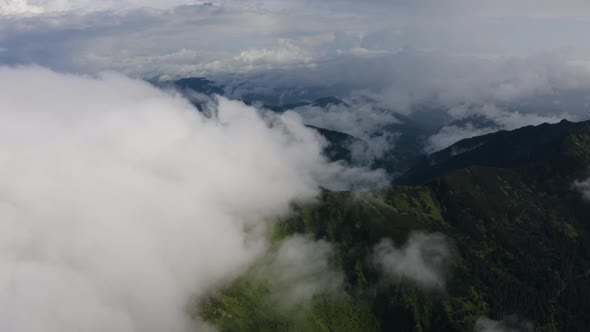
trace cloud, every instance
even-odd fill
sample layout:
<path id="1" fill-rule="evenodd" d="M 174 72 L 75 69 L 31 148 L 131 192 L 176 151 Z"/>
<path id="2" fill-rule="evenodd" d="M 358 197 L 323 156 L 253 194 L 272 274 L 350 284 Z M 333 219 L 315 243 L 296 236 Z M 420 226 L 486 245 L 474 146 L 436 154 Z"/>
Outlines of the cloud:
<path id="1" fill-rule="evenodd" d="M 374 92 L 371 96 L 391 108 L 408 113 L 416 107 L 424 104 L 437 106 L 444 109 L 465 105 L 525 106 L 541 96 L 558 96 L 563 91 L 584 91 L 590 84 L 590 72 L 581 66 L 571 63 L 566 55 L 554 53 L 531 55 L 520 57 L 504 57 L 496 59 L 486 59 L 474 57 L 451 57 L 439 53 L 410 51 L 400 53 L 389 58 L 389 71 L 385 68 L 382 73 L 390 77 L 389 86 L 385 85 L 380 92 Z M 543 105 L 544 109 L 550 108 L 556 105 Z"/>
<path id="2" fill-rule="evenodd" d="M 321 154 L 322 143 L 313 131 L 305 128 L 296 114 L 265 116 L 241 103 L 220 98 L 210 106 L 212 117 L 208 118 L 198 112 L 184 98 L 157 89 L 146 83 L 111 73 L 95 78 L 61 74 L 37 67 L 0 68 L 0 161 L 3 171 L 0 177 L 0 325 L 1 331 L 184 331 L 189 323 L 184 314 L 187 301 L 239 273 L 265 249 L 265 241 L 259 234 L 267 219 L 288 212 L 291 201 L 313 199 L 324 179 L 346 169 L 340 165 L 329 165 Z M 287 258 L 292 253 L 285 247 Z"/>
<path id="3" fill-rule="evenodd" d="M 266 258 L 266 262 L 256 268 L 255 277 L 266 282 L 270 292 L 269 301 L 283 310 L 288 311 L 299 310 L 311 301 L 314 296 L 324 293 L 336 293 L 342 290 L 344 278 L 343 273 L 335 270 L 331 261 L 334 256 L 333 247 L 326 241 L 316 241 L 304 236 L 295 236 L 285 240 L 279 244 L 278 248 L 270 251 L 270 255 Z"/>
<path id="4" fill-rule="evenodd" d="M 585 179 L 587 180 L 580 181 L 578 180 L 573 183 L 572 186 L 573 189 L 581 194 L 586 200 L 590 200 L 590 179 Z"/>
<path id="5" fill-rule="evenodd" d="M 375 246 L 371 260 L 379 269 L 385 278 L 390 282 L 409 281 L 427 289 L 433 289 L 444 290 L 445 286 L 445 278 L 449 268 L 452 263 L 452 254 L 448 243 L 444 235 L 438 234 L 412 233 L 404 246 L 397 249 L 390 239 L 385 239 Z"/>
<path id="6" fill-rule="evenodd" d="M 439 132 L 429 137 L 427 145 L 425 149 L 427 153 L 432 153 L 443 149 L 461 140 L 494 132 L 500 130 L 512 130 L 529 125 L 539 125 L 543 123 L 557 123 L 563 119 L 572 120 L 577 120 L 578 116 L 568 113 L 541 115 L 508 110 L 493 105 L 487 104 L 488 105 L 470 107 L 460 106 L 452 108 L 448 112 L 454 122 L 441 128 Z"/>
<path id="7" fill-rule="evenodd" d="M 358 69 L 352 79 L 368 65 L 371 58 L 390 55 L 404 49 L 432 52 L 437 55 L 455 57 L 470 73 L 469 58 L 489 58 L 526 57 L 539 52 L 565 49 L 572 53 L 572 61 L 584 62 L 590 59 L 590 47 L 583 43 L 588 24 L 585 20 L 562 21 L 564 17 L 589 16 L 589 6 L 580 1 L 564 1 L 558 5 L 551 1 L 521 1 L 517 4 L 505 1 L 483 1 L 476 6 L 467 1 L 451 1 L 443 5 L 435 1 L 365 1 L 362 6 L 350 1 L 269 0 L 265 1 L 243 0 L 212 0 L 208 1 L 186 0 L 125 0 L 121 1 L 63 0 L 0 0 L 0 39 L 8 54 L 0 59 L 1 63 L 30 62 L 61 70 L 94 73 L 104 70 L 116 70 L 139 76 L 180 76 L 208 74 L 225 71 L 233 72 L 240 61 L 246 59 L 239 71 L 287 67 L 302 60 L 307 64 L 323 65 L 340 57 L 365 58 L 364 65 L 338 67 L 340 71 Z M 533 74 L 520 78 L 543 85 L 546 80 Z M 510 33 L 516 25 L 520 34 Z M 252 58 L 260 65 L 250 66 Z M 192 57 L 177 57 L 178 52 Z M 387 73 L 390 65 L 380 67 Z M 291 46 L 278 45 L 286 41 Z M 453 79 L 445 82 L 453 85 Z M 503 88 L 512 90 L 509 84 Z"/>
<path id="8" fill-rule="evenodd" d="M 534 329 L 533 325 L 530 321 L 522 320 L 515 316 L 507 316 L 505 320 L 501 322 L 493 320 L 485 316 L 480 316 L 477 320 L 474 328 L 475 332 L 527 332 L 535 330 Z"/>
<path id="9" fill-rule="evenodd" d="M 534 10 L 566 8 L 572 12 L 583 12 L 587 6 L 575 1 L 568 1 L 563 7 L 537 4 L 481 3 L 494 14 L 481 16 L 473 5 L 463 0 L 443 5 L 433 1 L 425 1 L 418 5 L 408 1 L 367 1 L 361 6 L 349 1 L 312 2 L 307 0 L 287 1 L 228 1 L 152 0 L 94 1 L 86 0 L 46 1 L 4 0 L 3 10 L 40 12 L 32 16 L 9 15 L 0 18 L 0 47 L 7 49 L 0 55 L 0 64 L 35 63 L 59 70 L 92 73 L 108 70 L 115 70 L 142 77 L 164 76 L 168 77 L 212 75 L 253 72 L 246 80 L 268 87 L 292 83 L 290 87 L 337 87 L 345 92 L 363 89 L 378 90 L 382 101 L 401 109 L 416 102 L 432 99 L 454 106 L 465 99 L 486 103 L 511 100 L 568 87 L 582 78 L 589 79 L 574 64 L 590 60 L 590 49 L 584 49 L 583 26 L 556 24 L 553 30 L 513 14 L 516 9 Z M 522 34 L 505 33 L 516 22 Z M 534 56 L 556 51 L 567 54 Z M 532 43 L 536 46 L 523 50 L 519 48 Z M 300 64 L 310 68 L 300 72 Z M 503 44 L 514 38 L 518 39 L 508 45 Z M 564 39 L 572 46 L 563 47 Z"/>
<path id="10" fill-rule="evenodd" d="M 463 126 L 448 125 L 443 127 L 438 133 L 428 138 L 428 142 L 425 148 L 425 152 L 430 154 L 444 149 L 461 140 L 474 137 L 491 133 L 497 131 L 498 127 L 491 127 L 477 128 L 471 123 L 469 122 Z"/>
<path id="11" fill-rule="evenodd" d="M 308 124 L 351 134 L 368 142 L 374 141 L 375 151 L 364 154 L 367 160 L 385 150 L 381 141 L 391 148 L 396 143 L 396 131 L 385 137 L 380 132 L 383 127 L 396 123 L 399 115 L 417 120 L 422 125 L 439 130 L 428 141 L 426 151 L 433 152 L 442 149 L 459 140 L 503 129 L 510 130 L 524 126 L 558 122 L 563 119 L 575 121 L 588 118 L 588 100 L 585 92 L 590 86 L 590 72 L 577 64 L 570 63 L 567 56 L 553 53 L 522 57 L 491 59 L 451 57 L 435 53 L 405 50 L 368 59 L 348 54 L 335 57 L 328 61 L 296 68 L 277 68 L 227 75 L 213 75 L 225 88 L 227 94 L 236 98 L 258 98 L 270 103 L 287 103 L 331 95 L 342 96 L 352 107 L 333 105 L 327 108 L 308 106 L 295 109 Z M 415 113 L 425 114 L 420 118 L 414 118 Z"/>
<path id="12" fill-rule="evenodd" d="M 280 64 L 286 65 L 291 64 L 297 64 L 309 62 L 311 59 L 310 55 L 306 54 L 302 49 L 288 41 L 282 41 L 280 46 L 275 48 L 269 49 L 265 48 L 259 49 L 249 49 L 242 52 L 236 57 L 236 61 L 242 62 L 251 66 L 254 66 L 258 64 L 273 65 Z M 253 68 L 247 66 L 247 70 Z"/>
<path id="13" fill-rule="evenodd" d="M 336 131 L 346 133 L 355 137 L 363 141 L 353 141 L 348 148 L 351 150 L 353 163 L 361 165 L 370 165 L 377 158 L 381 158 L 389 151 L 393 150 L 398 137 L 395 132 L 388 130 L 388 126 L 401 123 L 393 112 L 375 107 L 375 105 L 364 100 L 358 100 L 352 99 L 346 101 L 351 104 L 346 103 L 338 104 L 330 104 L 324 107 L 310 105 L 297 107 L 292 110 L 301 116 L 305 124 Z"/>
<path id="14" fill-rule="evenodd" d="M 337 38 L 335 32 L 343 27 L 364 30 L 365 18 L 351 15 L 340 9 L 338 14 L 321 6 L 310 13 L 308 4 L 304 2 L 264 1 L 169 1 L 147 0 L 105 1 L 72 0 L 68 1 L 12 1 L 1 6 L 4 12 L 27 12 L 31 15 L 0 15 L 0 44 L 8 50 L 0 60 L 3 64 L 39 64 L 59 70 L 94 73 L 104 70 L 115 70 L 138 76 L 163 76 L 172 77 L 209 74 L 215 72 L 239 72 L 280 67 L 288 67 L 298 64 L 316 63 L 341 46 L 342 38 Z"/>
<path id="15" fill-rule="evenodd" d="M 434 1 L 424 1 L 419 5 L 409 1 L 368 1 L 361 6 L 348 0 L 313 2 L 307 0 L 289 1 L 186 1 L 136 0 L 95 2 L 87 0 L 53 1 L 4 1 L 2 8 L 17 8 L 32 15 L 3 15 L 0 19 L 0 64 L 39 64 L 59 71 L 92 74 L 107 70 L 116 70 L 135 77 L 172 79 L 187 76 L 206 76 L 224 86 L 227 96 L 234 98 L 255 97 L 280 103 L 333 95 L 344 98 L 367 97 L 355 107 L 359 113 L 388 121 L 386 112 L 363 112 L 368 108 L 411 116 L 420 108 L 444 114 L 459 108 L 474 110 L 489 105 L 503 110 L 503 115 L 493 115 L 499 123 L 494 129 L 513 128 L 508 122 L 533 125 L 546 116 L 550 120 L 567 112 L 572 120 L 588 118 L 589 101 L 578 98 L 590 88 L 590 72 L 587 66 L 590 52 L 580 32 L 590 28 L 575 20 L 562 21 L 571 14 L 582 15 L 588 7 L 579 1 L 567 1 L 559 7 L 547 0 L 537 5 L 529 0 L 518 4 L 485 1 L 479 6 L 460 0 L 443 5 Z M 482 133 L 478 125 L 467 126 L 441 122 L 435 114 L 428 127 L 448 125 L 432 141 L 428 151 L 439 149 L 456 139 Z M 374 139 L 376 147 L 381 142 L 395 144 L 395 133 L 391 135 L 365 135 L 364 139 Z M 327 123 L 336 119 L 336 113 L 325 112 L 325 121 L 317 117 L 312 121 Z M 375 152 L 356 154 L 367 160 L 384 149 L 378 147 Z M 362 135 L 379 129 L 363 127 Z M 554 17 L 547 17 L 551 11 L 562 12 Z M 482 15 L 477 9 L 482 6 L 487 9 Z M 520 34 L 511 33 L 516 24 Z"/>
<path id="16" fill-rule="evenodd" d="M 348 54 L 335 55 L 307 67 L 292 69 L 288 68 L 259 71 L 237 75 L 212 75 L 224 84 L 230 96 L 240 97 L 254 92 L 258 94 L 277 95 L 289 90 L 300 92 L 299 97 L 314 97 L 318 95 L 361 96 L 378 107 L 409 116 L 418 109 L 426 107 L 433 111 L 446 112 L 452 108 L 492 105 L 502 108 L 511 108 L 522 113 L 544 114 L 569 112 L 576 114 L 587 114 L 587 101 L 580 98 L 590 86 L 590 71 L 577 63 L 567 54 L 553 52 L 511 57 L 488 58 L 451 56 L 438 52 L 404 49 L 370 57 Z"/>
<path id="17" fill-rule="evenodd" d="M 176 7 L 181 5 L 205 3 L 204 1 L 186 0 L 174 0 L 170 1 L 162 0 L 120 0 L 116 1 L 112 0 L 95 1 L 89 0 L 0 0 L 0 15 L 26 15 L 57 14 L 67 12 L 76 11 L 86 13 L 95 11 L 114 10 L 118 11 L 145 7 L 163 9 Z"/>
<path id="18" fill-rule="evenodd" d="M 501 130 L 512 130 L 523 126 L 558 122 L 564 119 L 575 121 L 588 119 L 588 103 L 585 90 L 590 87 L 590 72 L 576 64 L 569 63 L 567 57 L 556 54 L 542 54 L 523 58 L 489 59 L 467 58 L 463 59 L 427 52 L 405 50 L 367 60 L 349 55 L 336 57 L 331 61 L 312 67 L 259 71 L 219 77 L 228 94 L 238 98 L 268 98 L 270 103 L 287 103 L 329 95 L 341 95 L 351 107 L 336 104 L 321 108 L 309 106 L 295 108 L 307 124 L 347 133 L 359 138 L 369 144 L 353 148 L 355 159 L 366 165 L 395 148 L 400 132 L 392 125 L 403 124 L 423 126 L 425 136 L 431 135 L 425 142 L 425 152 L 430 153 L 443 149 L 460 140 Z M 428 131 L 433 128 L 434 134 Z"/>

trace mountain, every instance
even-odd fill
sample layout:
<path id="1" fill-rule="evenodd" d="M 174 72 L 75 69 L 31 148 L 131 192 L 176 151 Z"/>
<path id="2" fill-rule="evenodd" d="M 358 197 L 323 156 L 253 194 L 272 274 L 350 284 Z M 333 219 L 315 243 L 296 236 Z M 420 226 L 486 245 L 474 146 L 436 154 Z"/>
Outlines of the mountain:
<path id="1" fill-rule="evenodd" d="M 332 105 L 338 105 L 336 106 L 342 105 L 347 107 L 351 107 L 347 103 L 335 97 L 324 97 L 316 99 L 312 102 L 304 101 L 299 101 L 291 103 L 286 104 L 274 105 L 264 105 L 264 108 L 280 113 L 288 110 L 292 110 L 299 107 L 312 106 L 314 107 L 325 108 Z"/>
<path id="2" fill-rule="evenodd" d="M 355 160 L 353 153 L 353 149 L 364 151 L 370 151 L 371 147 L 369 143 L 357 137 L 345 133 L 309 125 L 307 127 L 314 129 L 328 141 L 328 146 L 325 150 L 325 154 L 333 161 L 341 160 L 351 165 L 358 166 L 367 166 L 372 169 L 384 169 L 389 175 L 398 175 L 404 172 L 423 156 L 423 148 L 425 137 L 424 132 L 418 127 L 413 126 L 409 123 L 403 123 L 385 126 L 381 129 L 375 132 L 374 135 L 379 136 L 389 134 L 396 137 L 395 142 L 383 155 L 375 158 L 369 164 L 364 160 Z"/>
<path id="3" fill-rule="evenodd" d="M 332 105 L 338 105 L 336 106 L 342 105 L 347 107 L 351 107 L 349 105 L 343 101 L 335 97 L 323 97 L 315 100 L 312 104 L 312 106 L 318 107 L 322 107 L 323 108 Z"/>
<path id="4" fill-rule="evenodd" d="M 356 145 L 358 146 L 366 146 L 366 142 L 349 134 L 308 125 L 306 127 L 316 130 L 318 133 L 326 139 L 328 144 L 324 150 L 324 154 L 332 161 L 336 161 L 341 160 L 353 164 L 352 159 L 352 146 Z"/>
<path id="5" fill-rule="evenodd" d="M 462 141 L 421 161 L 400 179 L 403 183 L 370 192 L 325 192 L 317 204 L 297 204 L 292 215 L 276 222 L 271 235 L 274 244 L 296 233 L 327 241 L 336 249 L 332 267 L 345 273 L 345 286 L 338 297 L 326 292 L 315 295 L 309 304 L 299 308 L 298 314 L 283 311 L 268 301 L 272 291 L 266 278 L 252 273 L 253 267 L 237 280 L 195 305 L 194 310 L 222 331 L 473 331 L 478 318 L 486 316 L 504 323 L 505 331 L 590 331 L 590 204 L 573 188 L 572 182 L 590 177 L 590 122 L 574 123 L 565 121 L 552 125 L 548 124 L 495 133 Z M 445 270 L 446 281 L 442 289 L 427 288 L 409 279 L 384 279 L 383 272 L 370 260 L 376 245 L 384 238 L 392 240 L 399 246 L 409 241 L 416 232 L 427 234 L 444 234 L 453 255 Z M 418 256 L 429 253 L 419 250 Z"/>
<path id="6" fill-rule="evenodd" d="M 402 174 L 405 172 L 424 156 L 425 141 L 429 134 L 428 130 L 413 120 L 398 114 L 399 123 L 386 125 L 382 129 L 383 133 L 388 133 L 397 137 L 395 143 L 382 157 L 377 159 L 373 165 L 374 168 L 381 168 L 387 171 L 388 174 L 395 176 Z"/>
<path id="7" fill-rule="evenodd" d="M 316 126 L 308 126 L 317 130 L 329 143 L 325 151 L 330 160 L 334 161 L 341 160 L 351 165 L 358 166 L 365 166 L 375 169 L 382 168 L 390 175 L 396 176 L 404 172 L 423 155 L 425 137 L 431 132 L 427 131 L 415 121 L 401 115 L 397 115 L 401 123 L 386 125 L 372 133 L 372 137 L 386 136 L 397 137 L 396 144 L 383 154 L 373 158 L 372 146 L 366 141 L 350 134 Z M 204 99 L 190 95 L 192 91 L 210 96 L 214 94 L 221 95 L 225 94 L 223 86 L 205 78 L 199 77 L 192 77 L 171 81 L 165 81 L 153 80 L 148 82 L 160 88 L 175 89 L 184 94 L 199 111 L 203 111 L 208 99 Z M 309 106 L 326 109 L 332 106 L 340 106 L 351 108 L 349 104 L 338 98 L 333 96 L 318 98 L 312 101 L 290 98 L 290 103 L 269 104 L 264 102 L 283 100 L 278 96 L 272 96 L 266 95 L 265 98 L 250 95 L 243 97 L 242 101 L 248 105 L 263 105 L 262 108 L 278 113 L 282 113 L 287 111 Z M 353 154 L 353 150 L 357 152 L 357 159 Z"/>
<path id="8" fill-rule="evenodd" d="M 454 170 L 464 168 L 471 165 L 488 166 L 500 168 L 509 168 L 532 172 L 538 177 L 546 176 L 551 177 L 563 176 L 567 182 L 573 177 L 583 175 L 590 164 L 590 157 L 584 149 L 589 140 L 585 135 L 590 125 L 589 121 L 577 123 L 564 120 L 555 125 L 545 124 L 537 126 L 528 126 L 512 131 L 502 131 L 461 141 L 441 151 L 425 157 L 414 166 L 403 176 L 396 181 L 402 184 L 421 184 Z"/>
<path id="9" fill-rule="evenodd" d="M 217 85 L 216 83 L 205 78 L 197 77 L 193 77 L 191 78 L 185 78 L 174 81 L 170 83 L 175 87 L 181 90 L 191 90 L 195 92 L 202 93 L 208 95 L 216 94 L 219 95 L 224 95 L 224 91 L 222 86 Z"/>
<path id="10" fill-rule="evenodd" d="M 264 108 L 278 113 L 282 113 L 299 107 L 302 107 L 310 105 L 310 103 L 305 101 L 301 101 L 296 103 L 281 105 L 265 105 Z"/>

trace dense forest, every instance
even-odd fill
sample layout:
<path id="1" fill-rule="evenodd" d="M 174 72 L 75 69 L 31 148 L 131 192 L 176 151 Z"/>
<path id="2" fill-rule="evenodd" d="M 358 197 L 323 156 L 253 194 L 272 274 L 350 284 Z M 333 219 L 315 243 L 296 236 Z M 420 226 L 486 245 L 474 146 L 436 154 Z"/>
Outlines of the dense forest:
<path id="1" fill-rule="evenodd" d="M 275 245 L 296 233 L 327 241 L 336 249 L 330 262 L 334 270 L 343 271 L 345 276 L 341 292 L 327 290 L 314 295 L 310 303 L 286 310 L 274 304 L 270 297 L 274 286 L 254 267 L 233 283 L 193 306 L 191 310 L 223 331 L 473 331 L 478 318 L 485 317 L 498 321 L 503 330 L 568 331 L 590 331 L 590 206 L 573 184 L 590 176 L 590 122 L 575 123 L 563 121 L 558 124 L 525 127 L 514 131 L 503 131 L 462 141 L 438 153 L 425 157 L 389 187 L 369 192 L 325 192 L 317 204 L 297 204 L 292 215 L 275 223 L 270 236 Z M 414 280 L 399 278 L 385 282 L 382 274 L 370 258 L 378 244 L 385 238 L 400 246 L 417 234 L 438 234 L 449 243 L 450 254 L 440 272 L 446 278 L 443 287 L 424 287 Z"/>

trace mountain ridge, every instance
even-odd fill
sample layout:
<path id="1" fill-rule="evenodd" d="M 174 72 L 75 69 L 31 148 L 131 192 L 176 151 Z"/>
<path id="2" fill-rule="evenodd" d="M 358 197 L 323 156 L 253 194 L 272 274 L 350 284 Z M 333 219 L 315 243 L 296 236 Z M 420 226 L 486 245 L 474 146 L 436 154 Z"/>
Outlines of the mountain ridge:
<path id="1" fill-rule="evenodd" d="M 252 294 L 243 283 L 233 284 L 211 296 L 209 301 L 199 307 L 203 317 L 224 331 L 254 331 L 263 326 L 274 326 L 276 331 L 298 331 L 303 323 L 308 331 L 473 331 L 479 318 L 486 317 L 501 321 L 508 328 L 514 327 L 521 331 L 590 331 L 590 316 L 584 309 L 590 306 L 590 206 L 568 182 L 587 173 L 590 151 L 590 122 L 574 123 L 563 122 L 495 133 L 459 142 L 454 146 L 474 148 L 463 155 L 451 155 L 449 148 L 438 153 L 441 162 L 450 165 L 424 173 L 417 185 L 395 185 L 369 192 L 324 192 L 316 205 L 296 205 L 295 212 L 275 225 L 272 238 L 275 243 L 298 233 L 331 243 L 336 252 L 335 267 L 345 273 L 344 300 L 334 300 L 323 293 L 314 297 L 303 316 L 288 318 L 272 311 L 260 312 L 267 292 Z M 385 238 L 402 245 L 416 232 L 443 234 L 449 240 L 454 257 L 444 292 L 433 292 L 410 282 L 383 283 L 382 275 L 368 259 L 377 244 Z M 541 155 L 522 155 L 520 151 L 532 143 Z M 491 151 L 499 151 L 504 157 L 484 155 Z M 259 286 L 261 281 L 251 280 L 247 274 L 242 277 Z M 254 323 L 263 317 L 265 324 Z M 557 157 L 567 160 L 555 163 Z M 328 303 L 323 312 L 321 303 Z M 427 169 L 419 164 L 421 173 Z"/>
<path id="2" fill-rule="evenodd" d="M 572 140 L 575 135 L 586 132 L 586 136 L 590 126 L 590 121 L 576 122 L 563 120 L 556 124 L 543 124 L 536 126 L 528 126 L 510 131 L 504 130 L 472 138 L 462 140 L 445 149 L 422 158 L 402 176 L 395 181 L 400 184 L 423 184 L 452 170 L 460 169 L 472 165 L 486 166 L 502 168 L 522 168 L 532 164 L 555 162 L 560 164 L 564 172 L 572 172 L 579 176 L 584 175 L 583 168 L 590 164 L 590 156 L 586 156 L 577 161 L 571 159 L 569 148 L 566 144 L 575 144 Z M 582 137 L 584 144 L 588 144 L 588 137 Z M 572 165 L 565 164 L 572 161 Z"/>

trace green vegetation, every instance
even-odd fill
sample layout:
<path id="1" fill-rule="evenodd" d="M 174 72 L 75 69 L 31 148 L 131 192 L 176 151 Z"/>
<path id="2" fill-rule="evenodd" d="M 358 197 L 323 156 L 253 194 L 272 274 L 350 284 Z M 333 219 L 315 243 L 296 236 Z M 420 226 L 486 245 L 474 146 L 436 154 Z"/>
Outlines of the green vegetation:
<path id="1" fill-rule="evenodd" d="M 199 315 L 225 331 L 472 331 L 478 317 L 484 315 L 500 320 L 506 315 L 517 315 L 533 322 L 537 331 L 590 331 L 590 205 L 570 188 L 574 180 L 587 178 L 590 164 L 590 123 L 562 123 L 554 125 L 544 125 L 488 135 L 458 143 L 458 147 L 476 147 L 463 154 L 453 155 L 447 150 L 431 157 L 429 166 L 419 164 L 401 179 L 406 185 L 398 185 L 368 193 L 335 192 L 322 194 L 320 205 L 296 206 L 294 214 L 276 224 L 273 234 L 273 241 L 280 241 L 290 235 L 301 233 L 330 242 L 335 249 L 334 266 L 345 273 L 345 285 L 339 294 L 319 293 L 306 305 L 292 312 L 281 310 L 269 300 L 268 281 L 248 273 L 228 287 L 219 291 L 197 306 Z M 374 245 L 384 238 L 389 238 L 398 244 L 404 244 L 412 231 L 442 232 L 451 240 L 455 258 L 445 291 L 423 290 L 408 282 L 383 283 L 382 277 L 367 260 Z"/>

